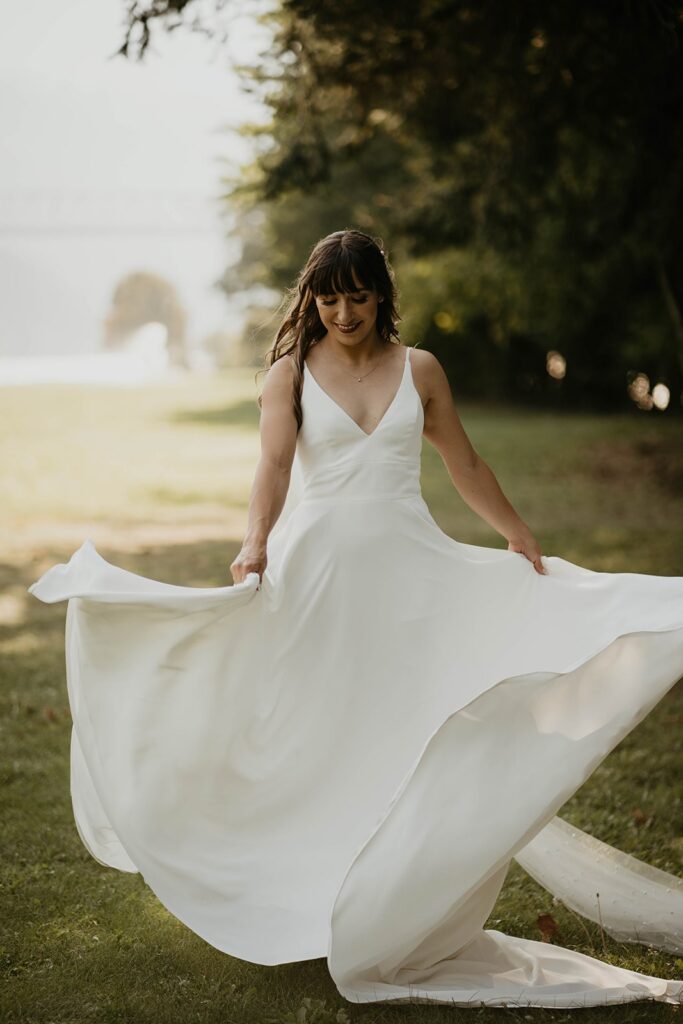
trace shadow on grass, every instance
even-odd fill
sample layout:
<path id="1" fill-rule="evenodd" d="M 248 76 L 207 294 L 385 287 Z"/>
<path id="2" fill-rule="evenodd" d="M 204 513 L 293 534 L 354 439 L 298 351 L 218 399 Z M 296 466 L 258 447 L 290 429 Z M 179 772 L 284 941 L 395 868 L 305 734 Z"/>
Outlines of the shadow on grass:
<path id="1" fill-rule="evenodd" d="M 173 423 L 213 427 L 235 427 L 253 431 L 258 426 L 260 415 L 259 408 L 255 400 L 243 400 L 229 405 L 213 408 L 201 408 L 194 410 L 182 410 L 175 413 L 170 419 Z"/>

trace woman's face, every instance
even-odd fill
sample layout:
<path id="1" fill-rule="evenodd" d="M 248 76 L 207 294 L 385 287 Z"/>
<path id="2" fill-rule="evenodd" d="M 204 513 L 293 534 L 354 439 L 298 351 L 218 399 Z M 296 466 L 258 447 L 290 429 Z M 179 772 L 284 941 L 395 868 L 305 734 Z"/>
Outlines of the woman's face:
<path id="1" fill-rule="evenodd" d="M 376 329 L 378 306 L 381 299 L 374 289 L 363 288 L 354 274 L 354 281 L 358 286 L 358 291 L 351 293 L 339 293 L 316 296 L 316 304 L 321 320 L 329 335 L 343 345 L 357 344 L 372 337 Z"/>

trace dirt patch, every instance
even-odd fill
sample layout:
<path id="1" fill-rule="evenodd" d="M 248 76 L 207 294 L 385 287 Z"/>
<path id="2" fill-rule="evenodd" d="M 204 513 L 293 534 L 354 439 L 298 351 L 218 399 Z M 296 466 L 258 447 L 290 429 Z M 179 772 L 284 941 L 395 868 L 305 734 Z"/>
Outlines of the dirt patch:
<path id="1" fill-rule="evenodd" d="M 585 453 L 585 468 L 590 476 L 601 481 L 630 481 L 647 479 L 649 484 L 673 496 L 683 497 L 683 438 L 675 437 L 666 439 L 612 440 L 595 441 Z"/>

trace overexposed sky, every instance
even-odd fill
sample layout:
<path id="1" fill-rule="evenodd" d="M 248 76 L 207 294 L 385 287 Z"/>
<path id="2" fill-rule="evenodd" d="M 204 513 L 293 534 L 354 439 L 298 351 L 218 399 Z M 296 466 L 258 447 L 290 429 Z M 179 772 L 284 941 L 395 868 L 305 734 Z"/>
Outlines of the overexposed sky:
<path id="1" fill-rule="evenodd" d="M 0 356 L 92 352 L 102 345 L 102 326 L 116 283 L 129 273 L 144 270 L 161 275 L 174 285 L 188 315 L 188 337 L 193 345 L 209 332 L 239 329 L 240 296 L 227 300 L 215 283 L 239 252 L 221 196 L 221 176 L 250 158 L 247 143 L 235 133 L 239 126 L 268 116 L 241 88 L 232 64 L 249 60 L 267 45 L 267 34 L 255 19 L 268 0 L 232 0 L 220 23 L 230 31 L 227 44 L 184 29 L 168 34 L 158 25 L 143 62 L 114 55 L 124 38 L 125 0 L 20 0 L 4 15 L 0 50 Z M 211 11 L 211 0 L 199 0 Z"/>
<path id="2" fill-rule="evenodd" d="M 223 157 L 246 155 L 245 145 L 227 130 L 260 115 L 257 107 L 239 89 L 230 60 L 254 53 L 263 33 L 249 16 L 233 20 L 228 47 L 182 29 L 168 35 L 159 30 L 142 64 L 119 56 L 109 59 L 123 40 L 124 0 L 23 0 L 4 15 L 0 47 L 0 189 L 168 189 L 215 195 Z"/>

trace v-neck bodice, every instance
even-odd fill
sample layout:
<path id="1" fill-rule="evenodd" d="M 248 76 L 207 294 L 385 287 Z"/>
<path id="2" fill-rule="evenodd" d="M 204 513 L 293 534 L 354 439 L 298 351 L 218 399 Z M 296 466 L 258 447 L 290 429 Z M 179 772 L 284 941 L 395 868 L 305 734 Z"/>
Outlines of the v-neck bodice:
<path id="1" fill-rule="evenodd" d="M 402 378 L 392 400 L 375 429 L 369 435 L 356 422 L 320 385 L 305 364 L 301 399 L 303 415 L 303 423 L 298 435 L 296 457 L 300 466 L 305 499 L 321 498 L 366 500 L 420 495 L 420 460 L 424 419 L 421 399 L 414 384 L 410 359 L 411 348 L 407 347 Z"/>
<path id="2" fill-rule="evenodd" d="M 320 390 L 340 411 L 358 430 L 365 437 L 370 437 L 376 430 L 380 428 L 383 421 L 389 413 L 397 399 L 409 366 L 409 358 L 410 350 L 406 347 L 406 354 L 404 358 L 402 378 L 400 383 L 392 399 L 374 430 L 370 432 L 363 430 L 360 426 L 342 406 L 332 398 L 318 382 L 305 361 L 304 366 L 304 372 L 312 379 L 314 386 Z"/>

